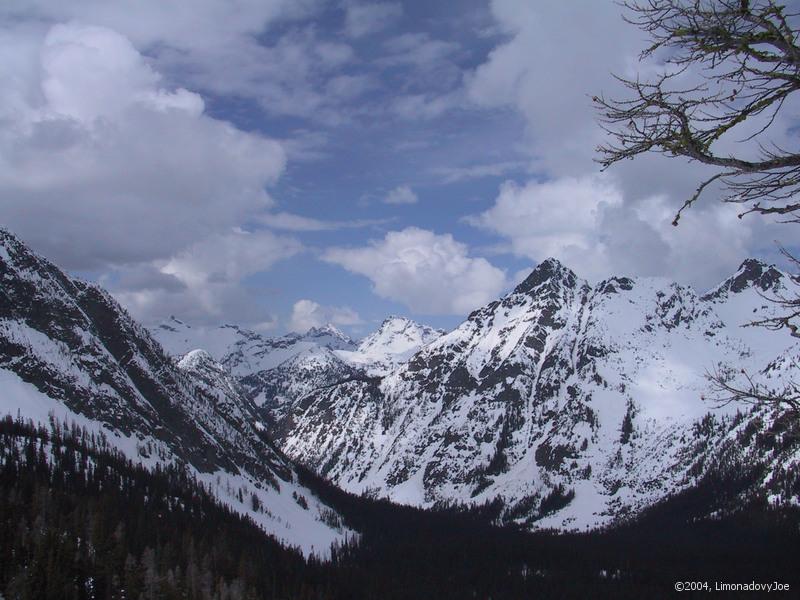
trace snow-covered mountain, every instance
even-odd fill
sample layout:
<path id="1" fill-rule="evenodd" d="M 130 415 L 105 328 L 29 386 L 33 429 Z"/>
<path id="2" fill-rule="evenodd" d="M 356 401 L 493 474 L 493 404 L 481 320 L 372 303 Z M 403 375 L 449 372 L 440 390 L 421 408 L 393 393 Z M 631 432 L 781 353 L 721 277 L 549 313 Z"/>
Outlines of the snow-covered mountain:
<path id="1" fill-rule="evenodd" d="M 246 393 L 258 406 L 265 407 L 265 414 L 271 423 L 281 422 L 284 411 L 312 391 L 352 379 L 384 375 L 424 346 L 445 333 L 406 318 L 393 316 L 384 320 L 378 329 L 357 344 L 333 325 L 312 328 L 304 334 L 292 333 L 276 338 L 269 338 L 236 325 L 227 324 L 217 327 L 196 327 L 172 317 L 152 330 L 153 334 L 176 360 L 194 349 L 204 349 L 238 378 Z"/>
<path id="2" fill-rule="evenodd" d="M 754 482 L 744 493 L 763 493 L 773 502 L 800 502 L 800 459 L 798 423 L 769 408 L 715 404 L 707 372 L 749 377 L 776 390 L 797 377 L 800 348 L 782 333 L 745 325 L 778 309 L 767 297 L 797 286 L 787 275 L 756 260 L 746 260 L 736 274 L 704 295 L 664 279 L 616 277 L 591 286 L 554 259 L 543 262 L 509 294 L 473 312 L 457 329 L 446 334 L 397 317 L 388 318 L 375 333 L 356 344 L 332 326 L 272 339 L 240 327 L 196 328 L 174 318 L 154 330 L 160 344 L 99 287 L 69 277 L 6 232 L 0 234 L 0 410 L 41 421 L 65 419 L 104 433 L 114 446 L 145 466 L 168 461 L 186 466 L 224 502 L 285 541 L 319 553 L 346 534 L 329 509 L 299 482 L 293 465 L 283 453 L 308 465 L 343 488 L 427 507 L 441 501 L 478 504 L 500 500 L 504 520 L 532 527 L 581 528 L 612 523 L 695 483 L 713 470 L 747 472 Z"/>
<path id="3" fill-rule="evenodd" d="M 304 396 L 274 413 L 276 440 L 288 455 L 309 465 L 347 490 L 369 493 L 424 507 L 439 501 L 482 503 L 500 498 L 505 505 L 505 519 L 536 527 L 579 528 L 610 523 L 692 484 L 713 468 L 762 465 L 763 487 L 777 499 L 797 501 L 798 490 L 784 484 L 800 460 L 797 444 L 782 434 L 763 436 L 779 416 L 777 412 L 733 405 L 719 406 L 700 397 L 715 395 L 705 373 L 719 371 L 735 373 L 743 369 L 775 385 L 797 372 L 798 347 L 785 334 L 742 326 L 776 307 L 763 297 L 795 285 L 786 274 L 757 261 L 747 260 L 735 275 L 701 298 L 690 288 L 657 278 L 611 278 L 592 287 L 554 259 L 545 261 L 508 295 L 473 312 L 457 329 L 429 343 L 382 377 L 352 377 Z"/>
<path id="4" fill-rule="evenodd" d="M 333 351 L 326 347 L 312 346 L 289 358 L 274 368 L 266 369 L 242 378 L 241 382 L 248 396 L 259 406 L 273 428 L 277 422 L 283 422 L 286 411 L 291 410 L 295 403 L 313 391 L 325 388 L 340 382 L 363 376 L 363 372 L 343 360 Z M 274 429 L 270 432 L 275 435 Z"/>
<path id="5" fill-rule="evenodd" d="M 178 358 L 195 349 L 203 349 L 224 366 L 237 377 L 242 377 L 273 368 L 301 353 L 314 348 L 327 348 L 333 350 L 352 350 L 356 348 L 356 343 L 334 326 L 330 325 L 311 329 L 304 334 L 292 333 L 276 338 L 270 338 L 254 331 L 230 324 L 213 327 L 194 326 L 173 317 L 151 329 L 151 333 L 171 356 Z"/>
<path id="6" fill-rule="evenodd" d="M 332 511 L 299 482 L 294 466 L 275 448 L 262 429 L 258 408 L 242 394 L 239 384 L 207 352 L 190 352 L 177 365 L 143 327 L 136 323 L 109 294 L 97 286 L 69 277 L 48 261 L 32 252 L 13 235 L 0 229 L 0 412 L 47 423 L 50 418 L 72 422 L 107 436 L 109 443 L 135 461 L 151 467 L 158 463 L 182 464 L 232 509 L 248 515 L 276 537 L 309 552 L 325 553 L 333 541 L 342 540 L 347 532 L 339 526 L 330 524 Z"/>
<path id="7" fill-rule="evenodd" d="M 355 349 L 338 348 L 330 342 L 306 347 L 276 366 L 242 377 L 241 382 L 249 395 L 262 409 L 272 428 L 272 435 L 280 435 L 274 427 L 284 427 L 286 414 L 305 397 L 313 392 L 352 380 L 369 380 L 386 373 L 426 344 L 436 339 L 444 333 L 402 317 L 389 317 L 381 325 L 379 329 L 362 340 Z M 305 335 L 306 340 L 313 340 L 312 331 Z"/>
<path id="8" fill-rule="evenodd" d="M 408 359 L 421 348 L 442 336 L 446 332 L 423 325 L 404 317 L 390 316 L 384 320 L 377 330 L 360 341 L 354 351 L 343 349 L 337 352 L 338 356 L 350 364 L 363 368 L 371 374 L 385 374 L 394 367 Z"/>

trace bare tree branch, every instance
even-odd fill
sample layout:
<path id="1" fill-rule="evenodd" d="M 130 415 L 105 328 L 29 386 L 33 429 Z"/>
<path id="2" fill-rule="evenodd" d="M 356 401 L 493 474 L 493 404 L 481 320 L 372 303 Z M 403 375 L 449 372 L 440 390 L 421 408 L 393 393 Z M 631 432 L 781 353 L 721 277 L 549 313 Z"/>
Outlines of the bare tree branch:
<path id="1" fill-rule="evenodd" d="M 623 0 L 624 19 L 647 33 L 651 41 L 640 57 L 662 57 L 666 70 L 652 81 L 616 77 L 628 94 L 624 99 L 608 99 L 602 95 L 593 97 L 603 129 L 609 133 L 610 141 L 600 146 L 598 162 L 605 168 L 648 152 L 680 157 L 717 168 L 716 172 L 702 181 L 676 213 L 673 224 L 677 226 L 684 210 L 691 208 L 712 183 L 720 188 L 723 201 L 744 205 L 739 218 L 751 213 L 778 216 L 786 223 L 800 223 L 800 150 L 780 147 L 767 137 L 788 97 L 800 88 L 800 46 L 798 42 L 799 16 L 772 0 Z M 737 402 L 786 409 L 796 420 L 800 413 L 800 386 L 790 377 L 781 389 L 769 389 L 744 371 L 734 374 L 724 370 L 708 374 L 720 403 Z M 756 320 L 749 325 L 784 331 L 800 339 L 800 295 L 789 297 L 774 289 L 775 297 L 767 299 L 781 308 L 781 314 Z M 719 149 L 723 140 L 739 131 L 740 155 Z M 784 249 L 780 250 L 800 272 L 800 261 Z"/>
<path id="2" fill-rule="evenodd" d="M 601 124 L 612 140 L 598 147 L 598 161 L 605 169 L 620 161 L 651 152 L 684 158 L 722 169 L 701 184 L 676 214 L 673 224 L 677 225 L 682 211 L 692 206 L 710 184 L 716 182 L 722 189 L 724 201 L 746 205 L 740 216 L 752 213 L 785 216 L 789 222 L 800 222 L 800 202 L 794 200 L 800 190 L 800 152 L 767 147 L 760 139 L 770 131 L 787 97 L 800 88 L 800 46 L 797 39 L 798 16 L 772 0 L 627 0 L 621 3 L 626 12 L 624 18 L 647 33 L 652 40 L 641 57 L 665 54 L 666 72 L 651 82 L 616 77 L 630 95 L 623 99 L 608 99 L 603 95 L 592 97 L 601 117 Z M 716 149 L 720 139 L 763 116 L 765 123 L 758 122 L 755 133 L 749 133 L 739 139 L 758 143 L 758 155 L 732 155 Z M 676 85 L 689 72 L 702 77 L 702 82 L 684 89 Z"/>
<path id="3" fill-rule="evenodd" d="M 779 389 L 770 389 L 756 382 L 750 374 L 743 370 L 739 374 L 742 381 L 738 383 L 732 383 L 734 377 L 728 372 L 717 370 L 706 375 L 712 383 L 717 394 L 712 400 L 722 405 L 734 402 L 761 406 L 765 405 L 777 408 L 790 408 L 796 417 L 800 415 L 800 388 L 796 382 L 790 381 L 783 387 Z"/>

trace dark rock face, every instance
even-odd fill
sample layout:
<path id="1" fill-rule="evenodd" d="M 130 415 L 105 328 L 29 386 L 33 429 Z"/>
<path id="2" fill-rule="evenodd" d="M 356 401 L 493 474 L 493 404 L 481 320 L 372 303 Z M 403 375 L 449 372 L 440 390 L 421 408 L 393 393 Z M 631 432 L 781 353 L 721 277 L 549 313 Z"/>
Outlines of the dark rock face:
<path id="1" fill-rule="evenodd" d="M 560 286 L 575 287 L 577 279 L 574 273 L 563 265 L 557 260 L 553 258 L 548 258 L 537 266 L 525 280 L 514 289 L 514 294 L 528 294 L 535 290 L 539 293 L 543 284 L 548 284 L 554 287 Z"/>
<path id="2" fill-rule="evenodd" d="M 0 229 L 0 367 L 10 370 L 50 397 L 60 400 L 72 410 L 126 435 L 151 436 L 165 443 L 176 456 L 205 472 L 221 469 L 235 472 L 239 466 L 245 466 L 264 480 L 277 484 L 277 478 L 290 477 L 290 466 L 252 424 L 258 419 L 256 407 L 239 397 L 236 409 L 221 405 L 208 386 L 200 385 L 186 371 L 179 369 L 143 327 L 137 324 L 109 294 L 97 286 L 69 277 L 48 261 L 32 252 L 13 235 Z"/>
<path id="3" fill-rule="evenodd" d="M 730 293 L 738 294 L 748 289 L 756 289 L 762 292 L 772 292 L 779 291 L 783 287 L 786 276 L 773 266 L 753 258 L 744 260 L 735 274 L 701 298 L 705 300 L 713 300 L 726 297 Z"/>
<path id="4" fill-rule="evenodd" d="M 749 287 L 756 287 L 763 291 L 767 291 L 773 288 L 778 281 L 782 278 L 782 274 L 773 267 L 755 259 L 747 259 L 742 264 L 737 275 L 731 280 L 730 289 L 733 293 L 738 293 Z"/>

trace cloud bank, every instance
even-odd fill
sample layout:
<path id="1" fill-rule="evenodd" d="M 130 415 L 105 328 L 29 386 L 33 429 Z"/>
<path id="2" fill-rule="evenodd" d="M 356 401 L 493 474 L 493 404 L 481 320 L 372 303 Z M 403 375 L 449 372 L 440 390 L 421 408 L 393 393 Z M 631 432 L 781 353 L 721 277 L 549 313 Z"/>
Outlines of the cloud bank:
<path id="1" fill-rule="evenodd" d="M 285 157 L 280 145 L 263 137 L 238 130 L 226 122 L 206 116 L 202 98 L 188 90 L 163 88 L 160 77 L 125 37 L 107 28 L 72 23 L 53 26 L 32 50 L 39 56 L 16 65 L 13 90 L 7 89 L 0 107 L 0 193 L 4 197 L 3 214 L 6 224 L 67 268 L 86 269 L 163 259 L 208 236 L 239 224 L 247 214 L 266 209 L 273 203 L 263 189 L 274 182 L 284 169 Z"/>

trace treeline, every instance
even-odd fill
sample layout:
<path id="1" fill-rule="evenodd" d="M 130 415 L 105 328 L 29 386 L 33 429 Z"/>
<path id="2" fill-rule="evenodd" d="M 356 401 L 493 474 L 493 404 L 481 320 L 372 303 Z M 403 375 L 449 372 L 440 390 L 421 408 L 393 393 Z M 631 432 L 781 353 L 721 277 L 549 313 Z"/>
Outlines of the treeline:
<path id="1" fill-rule="evenodd" d="M 302 480 L 361 533 L 360 542 L 334 548 L 329 563 L 308 559 L 268 538 L 254 523 L 217 503 L 213 496 L 179 466 L 144 470 L 113 449 L 102 435 L 53 423 L 48 429 L 8 418 L 0 421 L 0 593 L 6 600 L 35 598 L 192 599 L 282 598 L 287 599 L 391 599 L 649 598 L 672 597 L 674 581 L 781 582 L 800 590 L 796 559 L 800 545 L 797 510 L 769 510 L 761 497 L 730 515 L 725 508 L 763 472 L 728 472 L 707 477 L 700 486 L 656 506 L 635 521 L 606 532 L 560 535 L 491 526 L 502 510 L 497 502 L 470 510 L 448 505 L 429 512 L 347 494 L 301 468 Z M 707 519 L 710 506 L 719 508 L 718 518 Z"/>
<path id="2" fill-rule="evenodd" d="M 49 429 L 9 418 L 0 420 L 0 594 L 7 599 L 148 599 L 152 598 L 199 599 L 282 598 L 315 599 L 333 598 L 323 582 L 324 572 L 314 560 L 307 561 L 298 553 L 267 537 L 254 523 L 217 503 L 210 493 L 181 467 L 169 466 L 148 470 L 133 463 L 107 444 L 105 437 L 74 426 L 67 429 L 54 422 Z"/>

